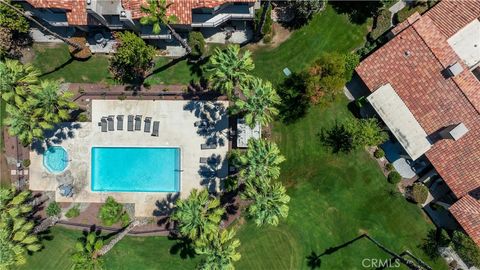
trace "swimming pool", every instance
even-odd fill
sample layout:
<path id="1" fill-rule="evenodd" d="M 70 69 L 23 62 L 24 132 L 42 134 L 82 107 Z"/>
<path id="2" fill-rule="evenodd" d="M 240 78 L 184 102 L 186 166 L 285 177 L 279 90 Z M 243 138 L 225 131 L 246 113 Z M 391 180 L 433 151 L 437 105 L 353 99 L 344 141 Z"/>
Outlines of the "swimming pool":
<path id="1" fill-rule="evenodd" d="M 60 173 L 64 171 L 68 165 L 69 160 L 68 159 L 68 155 L 66 151 L 63 147 L 59 146 L 50 146 L 52 147 L 48 147 L 47 151 L 44 153 L 43 158 L 43 164 L 46 169 L 52 173 Z"/>
<path id="2" fill-rule="evenodd" d="M 136 147 L 92 147 L 91 154 L 91 181 L 92 191 L 142 192 L 178 192 L 180 179 L 180 148 L 174 148 Z"/>

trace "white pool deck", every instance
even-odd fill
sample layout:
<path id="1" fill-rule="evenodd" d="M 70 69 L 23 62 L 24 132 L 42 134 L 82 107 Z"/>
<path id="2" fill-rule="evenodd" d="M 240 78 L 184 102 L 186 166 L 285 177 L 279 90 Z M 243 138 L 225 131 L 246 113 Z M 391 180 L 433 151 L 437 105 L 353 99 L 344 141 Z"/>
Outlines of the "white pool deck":
<path id="1" fill-rule="evenodd" d="M 199 101 L 187 101 L 93 100 L 91 104 L 92 122 L 76 123 L 68 123 L 56 131 L 57 136 L 53 136 L 49 139 L 52 145 L 62 145 L 68 152 L 70 161 L 66 170 L 58 175 L 48 172 L 43 165 L 43 155 L 37 150 L 32 150 L 30 154 L 31 163 L 30 170 L 30 189 L 37 191 L 55 191 L 57 202 L 82 202 L 103 203 L 109 195 L 123 203 L 135 203 L 135 216 L 142 217 L 150 217 L 157 208 L 156 202 L 167 198 L 168 193 L 158 192 L 91 192 L 91 148 L 96 146 L 125 147 L 129 146 L 158 147 L 179 147 L 181 151 L 181 162 L 180 197 L 184 198 L 188 196 L 191 190 L 195 188 L 199 189 L 203 188 L 218 189 L 222 178 L 226 177 L 228 171 L 225 158 L 228 150 L 227 130 L 228 126 L 228 119 L 225 111 L 219 114 L 215 126 L 215 130 L 207 135 L 198 133 L 198 128 L 194 127 L 194 123 L 200 120 L 199 111 L 210 106 L 213 102 Z M 124 115 L 124 130 L 103 132 L 98 124 L 101 118 L 110 115 Z M 143 131 L 145 117 L 152 117 L 152 127 L 154 121 L 160 121 L 159 137 L 155 137 Z M 64 197 L 60 195 L 58 188 L 59 184 L 66 181 L 68 174 L 72 175 L 69 180 L 75 188 L 75 195 L 71 197 Z M 142 115 L 142 131 L 127 131 L 128 115 Z M 199 164 L 200 157 L 209 157 L 213 154 L 218 155 L 223 159 L 219 166 L 214 169 L 205 164 Z M 206 150 L 201 150 L 201 144 L 205 144 L 208 138 L 216 140 L 220 139 L 224 141 L 223 145 L 219 143 L 216 149 Z M 207 177 L 199 171 L 215 171 L 214 176 Z M 214 103 L 224 108 L 228 107 L 228 102 L 217 101 Z M 192 111 L 185 109 L 186 106 L 195 107 Z M 73 128 L 64 126 L 77 126 Z M 45 142 L 42 147 L 46 147 Z"/>

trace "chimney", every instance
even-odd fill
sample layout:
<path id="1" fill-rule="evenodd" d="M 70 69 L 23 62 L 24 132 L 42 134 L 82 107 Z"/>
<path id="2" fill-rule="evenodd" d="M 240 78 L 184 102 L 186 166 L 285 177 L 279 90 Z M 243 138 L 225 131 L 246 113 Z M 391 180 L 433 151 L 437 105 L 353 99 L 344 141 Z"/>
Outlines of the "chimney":
<path id="1" fill-rule="evenodd" d="M 452 139 L 456 141 L 463 137 L 469 130 L 468 129 L 463 123 L 458 123 L 460 124 L 452 125 L 451 125 L 443 129 L 440 133 L 443 139 Z"/>
<path id="2" fill-rule="evenodd" d="M 463 68 L 460 63 L 457 62 L 452 65 L 449 66 L 446 70 L 450 77 L 454 77 L 461 73 L 463 70 Z"/>

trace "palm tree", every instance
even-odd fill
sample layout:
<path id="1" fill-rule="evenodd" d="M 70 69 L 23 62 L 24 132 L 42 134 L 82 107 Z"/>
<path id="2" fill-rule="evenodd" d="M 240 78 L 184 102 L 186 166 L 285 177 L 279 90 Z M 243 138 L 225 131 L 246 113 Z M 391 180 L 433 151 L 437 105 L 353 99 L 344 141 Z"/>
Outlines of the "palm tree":
<path id="1" fill-rule="evenodd" d="M 148 6 L 141 6 L 141 11 L 146 15 L 139 20 L 142 25 L 152 25 L 153 28 L 152 31 L 155 34 L 159 34 L 161 30 L 161 26 L 165 25 L 178 42 L 185 48 L 188 55 L 193 51 L 184 39 L 171 27 L 170 23 L 176 23 L 178 20 L 175 15 L 167 15 L 169 9 L 173 2 L 167 4 L 167 0 L 147 0 Z"/>
<path id="2" fill-rule="evenodd" d="M 96 252 L 94 256 L 99 257 L 104 255 L 107 253 L 119 242 L 132 230 L 136 227 L 139 226 L 147 224 L 147 220 L 140 220 L 136 219 L 133 221 L 113 239 L 106 245 L 105 245 L 100 249 Z"/>
<path id="3" fill-rule="evenodd" d="M 265 82 L 258 78 L 254 78 L 240 87 L 244 97 L 236 100 L 231 110 L 231 113 L 236 114 L 243 114 L 245 119 L 246 124 L 253 128 L 254 128 L 257 123 L 263 126 L 268 125 L 279 112 L 276 106 L 281 103 L 281 99 L 273 87 L 271 83 L 267 81 Z"/>
<path id="4" fill-rule="evenodd" d="M 7 59 L 7 60 L 0 62 L 0 92 L 3 100 L 10 104 L 14 104 L 17 106 L 21 106 L 24 102 L 29 91 L 29 87 L 38 83 L 38 77 L 41 73 L 35 68 L 29 64 L 24 65 L 16 60 L 11 60 Z"/>
<path id="5" fill-rule="evenodd" d="M 235 235 L 235 231 L 232 229 L 228 230 L 219 231 L 215 232 L 213 237 L 210 238 L 213 240 L 204 239 L 200 239 L 195 242 L 195 250 L 197 254 L 205 255 L 205 259 L 200 263 L 199 269 L 206 270 L 234 270 L 233 262 L 238 261 L 242 256 L 235 250 L 240 246 L 240 242 L 238 239 L 234 239 Z"/>
<path id="6" fill-rule="evenodd" d="M 13 187 L 10 188 L 0 188 L 0 214 L 2 218 L 7 218 L 14 219 L 18 217 L 26 214 L 32 211 L 32 206 L 28 202 L 31 197 L 31 192 L 26 190 L 19 192 Z"/>
<path id="7" fill-rule="evenodd" d="M 235 163 L 240 165 L 240 177 L 244 180 L 257 182 L 260 180 L 277 179 L 280 175 L 280 164 L 286 160 L 275 143 L 264 139 L 250 139 L 248 143 L 248 147 L 246 151 L 235 155 Z"/>
<path id="8" fill-rule="evenodd" d="M 8 269 L 14 265 L 20 265 L 26 262 L 26 257 L 27 252 L 34 252 L 42 249 L 38 239 L 32 232 L 35 223 L 26 221 L 26 216 L 31 212 L 32 206 L 28 204 L 30 197 L 30 192 L 28 191 L 17 192 L 15 188 L 1 188 L 0 191 L 0 269 Z"/>
<path id="9" fill-rule="evenodd" d="M 171 217 L 172 220 L 177 222 L 179 233 L 183 236 L 194 240 L 207 237 L 218 230 L 221 219 L 225 209 L 219 207 L 220 205 L 220 201 L 217 197 L 210 196 L 207 190 L 200 191 L 193 189 L 187 199 L 181 199 L 176 201 L 174 211 Z"/>
<path id="10" fill-rule="evenodd" d="M 243 199 L 253 200 L 252 204 L 248 206 L 247 211 L 248 215 L 254 219 L 255 223 L 259 226 L 267 224 L 277 226 L 280 218 L 287 218 L 289 209 L 288 204 L 291 198 L 286 193 L 286 189 L 281 183 L 277 182 L 270 184 L 264 184 L 256 185 L 251 182 L 247 182 L 245 190 L 241 195 Z"/>
<path id="11" fill-rule="evenodd" d="M 34 116 L 31 111 L 27 108 L 18 108 L 11 105 L 7 104 L 6 109 L 8 116 L 5 120 L 5 124 L 8 126 L 8 130 L 9 134 L 13 136 L 17 136 L 22 144 L 26 146 L 30 144 L 33 140 L 38 139 L 42 139 L 44 135 L 44 130 L 53 128 L 52 124 L 45 121 Z"/>
<path id="12" fill-rule="evenodd" d="M 87 235 L 79 239 L 75 246 L 75 252 L 71 255 L 71 259 L 73 263 L 72 270 L 99 270 L 103 268 L 103 260 L 95 255 L 103 246 L 103 240 L 94 231 L 87 234 Z"/>
<path id="13" fill-rule="evenodd" d="M 230 45 L 224 50 L 216 48 L 214 53 L 210 57 L 209 64 L 208 62 L 207 70 L 210 74 L 209 78 L 212 82 L 213 87 L 222 93 L 227 95 L 230 97 L 234 94 L 235 88 L 249 81 L 252 77 L 247 73 L 254 69 L 255 65 L 251 57 L 251 53 L 247 50 L 243 55 L 240 55 L 240 47 L 237 45 Z"/>
<path id="14" fill-rule="evenodd" d="M 40 85 L 32 86 L 32 94 L 28 99 L 28 103 L 33 109 L 33 116 L 40 118 L 49 123 L 56 124 L 66 120 L 70 119 L 70 110 L 77 108 L 77 105 L 72 100 L 73 96 L 74 96 L 72 92 L 61 92 L 59 89 L 59 83 L 55 81 L 48 80 L 40 82 Z"/>
<path id="15" fill-rule="evenodd" d="M 79 51 L 86 49 L 86 46 L 80 44 L 75 42 L 73 42 L 63 37 L 52 31 L 41 23 L 28 13 L 13 5 L 7 0 L 0 0 L 0 4 L 3 4 L 7 6 L 13 10 L 17 13 L 34 23 L 44 31 L 58 39 L 63 41 L 63 42 Z"/>

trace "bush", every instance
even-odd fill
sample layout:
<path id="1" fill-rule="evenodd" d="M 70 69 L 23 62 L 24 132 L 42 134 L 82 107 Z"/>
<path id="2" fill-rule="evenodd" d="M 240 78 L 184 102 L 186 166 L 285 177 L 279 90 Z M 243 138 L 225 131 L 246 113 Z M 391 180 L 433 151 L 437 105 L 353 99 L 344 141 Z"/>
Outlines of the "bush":
<path id="1" fill-rule="evenodd" d="M 147 70 L 153 66 L 153 60 L 155 53 L 155 49 L 151 46 L 147 45 L 142 38 L 131 32 L 124 32 L 122 33 L 118 33 L 117 37 L 119 41 L 116 53 L 110 62 L 110 70 L 113 74 L 114 78 L 122 82 L 131 83 L 142 81 Z"/>
<path id="2" fill-rule="evenodd" d="M 391 28 L 391 12 L 387 9 L 381 9 L 379 13 L 375 19 L 375 25 L 369 35 L 374 41 L 386 32 Z"/>
<path id="3" fill-rule="evenodd" d="M 80 215 L 80 210 L 78 205 L 75 205 L 67 211 L 65 215 L 68 218 L 72 218 L 76 217 Z"/>
<path id="4" fill-rule="evenodd" d="M 376 159 L 384 157 L 385 155 L 384 151 L 380 148 L 377 148 L 374 152 L 373 154 L 375 158 L 378 158 Z"/>
<path id="5" fill-rule="evenodd" d="M 188 40 L 188 44 L 191 48 L 192 49 L 191 56 L 195 58 L 201 58 L 206 52 L 206 45 L 205 40 L 201 32 L 197 31 L 192 31 L 189 33 Z"/>
<path id="6" fill-rule="evenodd" d="M 76 120 L 79 122 L 88 122 L 89 120 L 89 119 L 86 113 L 84 112 L 83 112 L 78 115 Z"/>
<path id="7" fill-rule="evenodd" d="M 30 159 L 26 159 L 22 161 L 22 162 L 23 167 L 27 167 L 26 168 L 30 166 L 31 164 L 31 163 Z"/>
<path id="8" fill-rule="evenodd" d="M 325 4 L 326 4 L 326 0 L 312 0 L 308 1 L 300 0 L 294 0 L 292 1 L 287 1 L 287 6 L 292 10 L 294 15 L 294 19 L 290 22 L 288 22 L 289 26 L 293 28 L 298 28 L 308 23 L 311 18 L 318 12 L 321 11 Z"/>
<path id="9" fill-rule="evenodd" d="M 350 81 L 351 80 L 355 69 L 358 65 L 360 61 L 360 57 L 358 54 L 354 53 L 349 53 L 344 55 L 345 61 L 345 77 L 346 81 Z"/>
<path id="10" fill-rule="evenodd" d="M 400 182 L 402 178 L 400 174 L 398 172 L 394 171 L 393 171 L 389 173 L 387 179 L 389 180 L 387 181 L 393 184 L 396 184 Z"/>
<path id="11" fill-rule="evenodd" d="M 466 263 L 473 266 L 480 267 L 480 249 L 470 237 L 459 231 L 455 231 L 453 234 L 452 241 L 453 247 L 457 253 L 462 259 Z"/>
<path id="12" fill-rule="evenodd" d="M 120 221 L 125 216 L 123 216 L 125 212 L 123 208 L 123 205 L 117 202 L 111 197 L 109 196 L 106 201 L 105 204 L 100 207 L 98 215 L 104 225 L 109 226 L 110 226 Z"/>
<path id="13" fill-rule="evenodd" d="M 57 216 L 61 213 L 61 209 L 59 204 L 56 202 L 52 202 L 47 206 L 46 211 L 47 216 L 51 217 L 53 216 Z"/>
<path id="14" fill-rule="evenodd" d="M 323 102 L 333 101 L 337 96 L 343 93 L 343 87 L 346 83 L 346 63 L 345 58 L 343 55 L 336 53 L 324 53 L 316 60 L 314 62 L 307 71 L 308 76 L 306 84 L 306 92 L 312 103 L 317 104 Z"/>
<path id="15" fill-rule="evenodd" d="M 260 32 L 263 37 L 263 41 L 266 43 L 270 43 L 273 38 L 273 33 L 274 35 L 273 28 L 273 20 L 271 16 L 272 6 L 273 5 L 270 5 L 266 13 L 265 21 L 262 28 Z M 263 6 L 255 11 L 254 26 L 254 30 L 257 31 L 259 26 L 261 22 L 261 18 L 263 13 Z"/>
<path id="16" fill-rule="evenodd" d="M 394 170 L 394 168 L 393 164 L 389 163 L 388 162 L 385 166 L 385 169 L 390 172 L 390 171 Z"/>
<path id="17" fill-rule="evenodd" d="M 412 199 L 415 203 L 424 204 L 428 196 L 428 188 L 424 185 L 420 183 L 415 183 L 410 189 L 410 193 L 411 201 Z"/>

